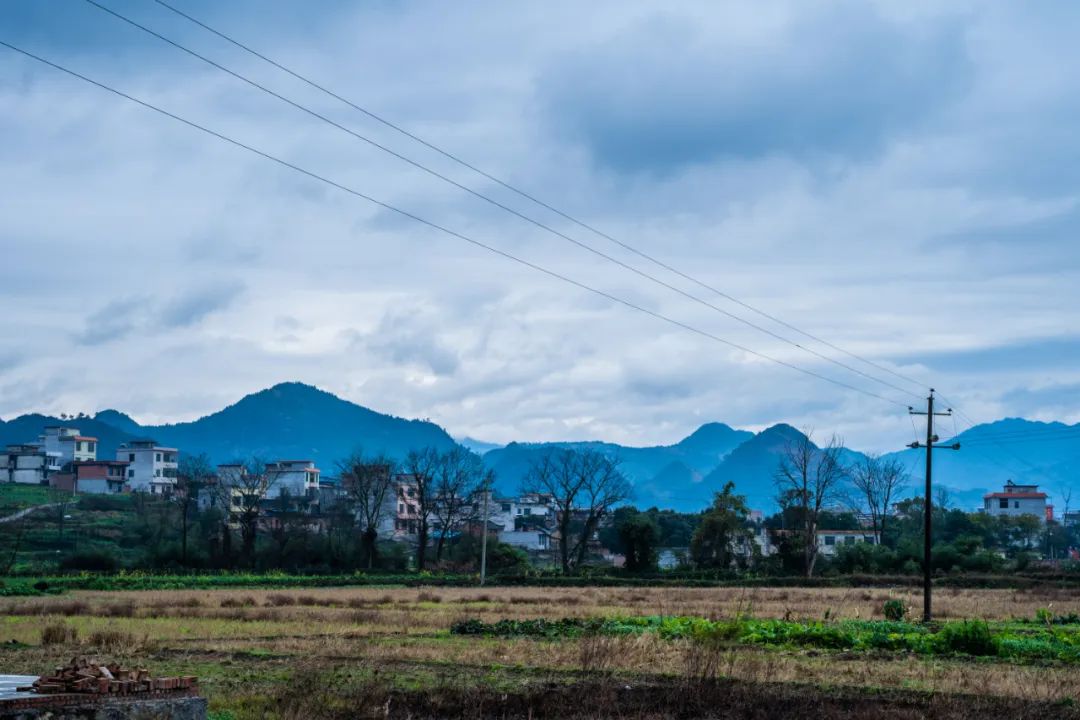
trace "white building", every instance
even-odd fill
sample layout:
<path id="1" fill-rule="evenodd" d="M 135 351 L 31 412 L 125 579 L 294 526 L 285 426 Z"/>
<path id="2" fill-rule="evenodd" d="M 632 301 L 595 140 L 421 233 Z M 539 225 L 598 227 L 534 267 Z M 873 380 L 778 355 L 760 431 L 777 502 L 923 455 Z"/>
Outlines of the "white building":
<path id="1" fill-rule="evenodd" d="M 281 460 L 266 464 L 267 483 L 268 487 L 266 498 L 277 498 L 286 492 L 293 497 L 316 496 L 319 489 L 320 471 L 312 460 Z"/>
<path id="2" fill-rule="evenodd" d="M 853 545 L 863 543 L 874 545 L 878 544 L 876 536 L 872 531 L 864 530 L 819 530 L 817 537 L 818 550 L 820 554 L 829 557 L 835 555 L 839 547 L 846 545 Z"/>
<path id="3" fill-rule="evenodd" d="M 1052 506 L 1047 505 L 1047 495 L 1038 490 L 1038 485 L 1021 485 L 1009 480 L 1003 488 L 1002 492 L 985 494 L 983 511 L 991 515 L 1015 517 L 1023 515 L 1034 515 L 1044 522 L 1052 518 Z"/>
<path id="4" fill-rule="evenodd" d="M 527 550 L 536 551 L 547 551 L 551 546 L 551 538 L 550 534 L 542 530 L 532 530 L 528 531 L 505 531 L 499 532 L 498 537 L 500 542 Z"/>
<path id="5" fill-rule="evenodd" d="M 534 527 L 538 524 L 547 526 L 553 522 L 556 514 L 553 499 L 548 495 L 533 493 L 527 493 L 515 498 L 492 498 L 491 522 L 502 525 L 505 531 L 514 531 L 521 528 L 523 524 Z"/>
<path id="6" fill-rule="evenodd" d="M 65 426 L 50 426 L 45 428 L 39 440 L 48 455 L 60 458 L 60 467 L 66 467 L 69 463 L 93 461 L 97 459 L 98 438 L 81 435 L 78 428 Z"/>
<path id="7" fill-rule="evenodd" d="M 132 490 L 163 494 L 171 493 L 177 481 L 178 449 L 159 446 L 154 440 L 146 439 L 123 444 L 117 449 L 116 460 L 128 463 L 127 474 L 127 483 Z"/>
<path id="8" fill-rule="evenodd" d="M 34 443 L 8 445 L 4 451 L 0 452 L 0 481 L 39 485 L 48 484 L 49 477 L 61 469 L 59 456 L 48 455 L 43 445 Z"/>

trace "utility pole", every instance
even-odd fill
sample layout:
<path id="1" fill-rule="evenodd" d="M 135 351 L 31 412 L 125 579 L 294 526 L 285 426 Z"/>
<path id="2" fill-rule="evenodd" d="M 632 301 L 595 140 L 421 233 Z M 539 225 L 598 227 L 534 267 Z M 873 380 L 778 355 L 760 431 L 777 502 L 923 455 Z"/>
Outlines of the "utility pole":
<path id="1" fill-rule="evenodd" d="M 960 442 L 949 445 L 934 444 L 940 440 L 933 430 L 935 416 L 949 417 L 952 413 L 951 408 L 942 413 L 935 413 L 934 408 L 934 389 L 931 387 L 927 402 L 927 412 L 920 412 L 909 406 L 909 415 L 925 415 L 927 419 L 927 433 L 925 445 L 915 441 L 908 446 L 913 449 L 926 448 L 924 515 L 924 552 L 923 567 L 924 571 L 923 606 L 923 622 L 930 622 L 932 615 L 931 611 L 932 579 L 931 558 L 932 504 L 932 462 L 934 449 L 943 449 L 960 450 Z"/>
<path id="2" fill-rule="evenodd" d="M 489 482 L 485 482 L 484 496 L 482 518 L 482 532 L 481 555 L 480 580 L 480 587 L 484 586 L 486 578 L 486 565 L 487 547 L 489 516 L 489 500 L 493 485 Z"/>

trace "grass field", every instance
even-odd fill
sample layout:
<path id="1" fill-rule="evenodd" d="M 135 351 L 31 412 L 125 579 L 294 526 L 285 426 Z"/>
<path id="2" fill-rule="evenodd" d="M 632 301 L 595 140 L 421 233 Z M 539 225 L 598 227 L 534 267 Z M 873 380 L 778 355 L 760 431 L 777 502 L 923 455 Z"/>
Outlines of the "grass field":
<path id="1" fill-rule="evenodd" d="M 80 591 L 54 597 L 4 599 L 0 604 L 0 654 L 6 672 L 36 674 L 78 653 L 121 658 L 151 667 L 155 672 L 197 674 L 218 718 L 279 718 L 462 714 L 542 716 L 595 716 L 601 696 L 612 714 L 635 717 L 694 716 L 711 703 L 744 704 L 748 708 L 774 707 L 794 718 L 813 707 L 817 717 L 963 717 L 970 708 L 1001 717 L 1073 717 L 1072 703 L 1080 697 L 1080 665 L 1068 660 L 965 656 L 961 653 L 838 649 L 793 643 L 759 644 L 735 633 L 674 637 L 651 631 L 547 637 L 450 634 L 450 627 L 463 621 L 670 616 L 727 620 L 735 618 L 781 619 L 819 629 L 881 626 L 883 601 L 900 597 L 916 608 L 919 598 L 909 592 L 880 589 L 462 588 L 337 588 L 301 590 L 230 590 L 111 592 Z M 986 620 L 991 631 L 1008 635 L 1014 643 L 1033 642 L 1037 636 L 1067 648 L 1080 645 L 1080 627 L 1066 617 L 1080 611 L 1080 599 L 1074 591 L 941 589 L 936 596 L 941 618 Z"/>

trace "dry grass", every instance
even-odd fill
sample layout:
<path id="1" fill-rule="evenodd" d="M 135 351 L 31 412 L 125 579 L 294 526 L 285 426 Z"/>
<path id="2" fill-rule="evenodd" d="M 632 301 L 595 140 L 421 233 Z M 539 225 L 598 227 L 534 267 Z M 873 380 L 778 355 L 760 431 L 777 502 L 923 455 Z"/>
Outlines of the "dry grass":
<path id="1" fill-rule="evenodd" d="M 298 658 L 344 667 L 401 668 L 453 668 L 483 677 L 494 667 L 525 667 L 531 672 L 583 672 L 600 677 L 615 674 L 665 674 L 694 683 L 724 677 L 753 681 L 811 682 L 830 685 L 991 694 L 1030 700 L 1080 699 L 1080 672 L 1061 666 L 1038 667 L 899 655 L 852 655 L 664 641 L 653 634 L 618 637 L 593 637 L 553 642 L 510 638 L 465 638 L 447 635 L 449 624 L 466 616 L 489 621 L 542 617 L 636 615 L 695 615 L 718 619 L 743 615 L 803 619 L 880 617 L 883 600 L 898 597 L 917 607 L 920 598 L 908 589 L 669 589 L 567 588 L 430 589 L 337 588 L 296 591 L 219 590 L 215 591 L 83 592 L 71 596 L 13 600 L 0 604 L 0 659 L 10 670 L 33 673 L 64 660 L 79 637 L 87 651 L 127 657 L 152 655 L 154 662 L 201 667 L 198 674 L 217 673 L 222 679 L 206 685 L 212 693 L 240 671 L 259 676 L 269 662 L 288 667 Z M 1038 608 L 1050 606 L 1055 613 L 1080 612 L 1080 596 L 1064 591 L 942 589 L 937 592 L 935 606 L 942 617 L 1000 619 L 1033 616 Z M 4 645 L 9 639 L 25 644 L 17 651 Z"/>

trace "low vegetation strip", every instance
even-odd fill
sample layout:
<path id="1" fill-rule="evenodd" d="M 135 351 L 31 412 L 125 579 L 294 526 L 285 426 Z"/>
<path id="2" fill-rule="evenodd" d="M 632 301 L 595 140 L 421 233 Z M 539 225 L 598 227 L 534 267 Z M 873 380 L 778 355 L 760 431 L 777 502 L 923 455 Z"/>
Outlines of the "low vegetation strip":
<path id="1" fill-rule="evenodd" d="M 666 639 L 686 639 L 700 643 L 812 647 L 828 650 L 909 652 L 927 655 L 964 655 L 1024 661 L 1049 660 L 1080 664 L 1080 627 L 1063 625 L 990 624 L 980 620 L 950 622 L 935 626 L 889 621 L 796 622 L 781 620 L 736 619 L 713 621 L 703 618 L 646 616 L 634 617 L 503 620 L 489 624 L 473 619 L 456 622 L 451 628 L 451 634 L 469 636 L 529 637 L 553 639 L 594 635 L 618 635 L 653 632 Z"/>

